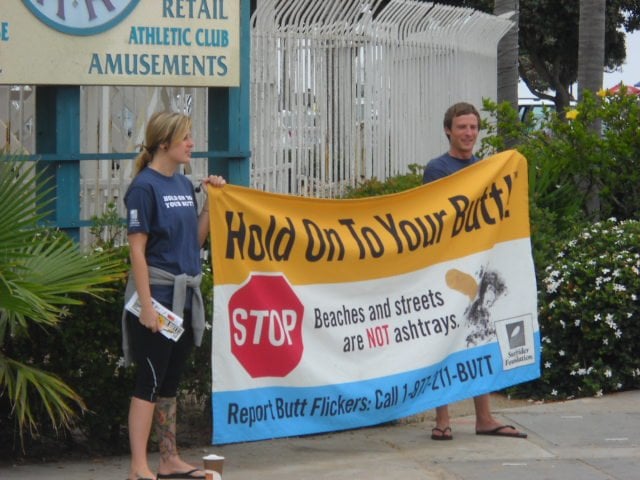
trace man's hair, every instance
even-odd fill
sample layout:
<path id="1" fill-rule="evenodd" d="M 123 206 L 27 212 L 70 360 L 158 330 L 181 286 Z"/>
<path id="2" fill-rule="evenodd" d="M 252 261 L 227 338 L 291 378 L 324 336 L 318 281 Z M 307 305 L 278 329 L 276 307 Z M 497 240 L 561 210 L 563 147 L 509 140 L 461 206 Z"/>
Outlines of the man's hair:
<path id="1" fill-rule="evenodd" d="M 452 126 L 453 119 L 459 116 L 471 114 L 475 115 L 478 121 L 478 125 L 480 125 L 480 115 L 476 108 L 472 104 L 465 102 L 460 102 L 454 104 L 448 108 L 446 112 L 445 112 L 443 124 L 445 128 L 450 130 Z M 449 137 L 447 134 L 447 138 Z"/>

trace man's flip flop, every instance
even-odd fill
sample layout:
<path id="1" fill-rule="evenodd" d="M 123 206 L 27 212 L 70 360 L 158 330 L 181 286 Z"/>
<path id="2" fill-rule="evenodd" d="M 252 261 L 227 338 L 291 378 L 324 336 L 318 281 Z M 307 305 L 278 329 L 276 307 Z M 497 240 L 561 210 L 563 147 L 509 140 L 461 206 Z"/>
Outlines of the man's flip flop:
<path id="1" fill-rule="evenodd" d="M 433 440 L 442 441 L 451 440 L 453 439 L 452 432 L 451 428 L 449 427 L 442 429 L 435 427 L 432 430 L 431 439 Z M 435 432 L 439 432 L 439 435 L 436 435 Z"/>
<path id="2" fill-rule="evenodd" d="M 525 433 L 517 431 L 514 426 L 510 425 L 502 425 L 491 430 L 485 431 L 476 431 L 476 435 L 500 436 L 504 437 L 523 438 L 527 438 L 528 435 Z M 505 429 L 509 429 L 514 431 L 505 431 Z"/>

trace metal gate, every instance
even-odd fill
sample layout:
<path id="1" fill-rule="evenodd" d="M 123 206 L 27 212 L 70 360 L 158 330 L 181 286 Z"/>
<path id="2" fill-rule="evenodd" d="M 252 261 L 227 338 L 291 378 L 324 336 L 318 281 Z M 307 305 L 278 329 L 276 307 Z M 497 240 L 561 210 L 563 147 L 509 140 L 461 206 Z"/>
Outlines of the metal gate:
<path id="1" fill-rule="evenodd" d="M 441 123 L 444 112 L 452 102 L 464 100 L 480 105 L 484 96 L 495 99 L 497 80 L 497 43 L 512 25 L 511 21 L 469 9 L 408 0 L 392 0 L 383 10 L 379 9 L 380 0 L 261 0 L 252 18 L 251 106 L 252 187 L 268 191 L 318 197 L 339 197 L 347 187 L 373 177 L 384 180 L 391 176 L 408 172 L 408 165 L 424 165 L 429 159 L 443 152 L 448 146 Z"/>

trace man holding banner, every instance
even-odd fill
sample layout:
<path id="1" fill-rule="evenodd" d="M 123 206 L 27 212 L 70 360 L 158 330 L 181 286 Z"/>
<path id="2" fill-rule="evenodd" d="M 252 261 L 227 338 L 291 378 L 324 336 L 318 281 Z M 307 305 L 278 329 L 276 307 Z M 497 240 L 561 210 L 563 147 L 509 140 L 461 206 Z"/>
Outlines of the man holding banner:
<path id="1" fill-rule="evenodd" d="M 537 292 L 530 240 L 527 162 L 517 151 L 506 151 L 438 181 L 398 193 L 360 199 L 321 199 L 280 195 L 228 184 L 224 189 L 209 188 L 210 222 L 223 227 L 212 231 L 214 286 L 212 373 L 213 444 L 221 444 L 350 429 L 385 423 L 470 397 L 478 397 L 478 433 L 517 433 L 494 422 L 483 394 L 540 377 L 540 336 L 537 318 Z M 466 114 L 455 120 L 473 118 L 473 124 L 451 132 L 453 156 L 472 149 L 478 134 L 477 116 Z"/>
<path id="2" fill-rule="evenodd" d="M 423 178 L 423 184 L 432 182 L 452 174 L 479 161 L 473 152 L 479 132 L 480 116 L 476 108 L 471 104 L 464 102 L 459 102 L 448 108 L 444 117 L 444 131 L 449 141 L 450 146 L 449 151 L 438 157 L 431 160 L 424 169 Z M 511 425 L 504 425 L 497 421 L 491 414 L 489 394 L 485 394 L 474 397 L 474 404 L 476 416 L 476 434 L 522 438 L 526 438 L 527 434 L 519 431 Z M 486 329 L 491 323 L 487 314 L 488 310 L 485 299 L 483 303 L 486 292 L 490 292 L 493 301 L 501 292 L 504 287 L 498 282 L 489 280 L 491 272 L 486 272 L 480 280 L 480 286 L 476 300 L 470 305 L 469 310 L 477 312 L 483 310 L 480 332 L 495 334 L 495 328 Z M 431 436 L 432 440 L 453 440 L 448 405 L 443 405 L 436 408 L 436 424 L 432 431 Z M 480 333 L 475 333 L 467 338 L 468 344 L 475 344 L 475 340 Z M 469 277 L 473 285 L 474 279 Z"/>

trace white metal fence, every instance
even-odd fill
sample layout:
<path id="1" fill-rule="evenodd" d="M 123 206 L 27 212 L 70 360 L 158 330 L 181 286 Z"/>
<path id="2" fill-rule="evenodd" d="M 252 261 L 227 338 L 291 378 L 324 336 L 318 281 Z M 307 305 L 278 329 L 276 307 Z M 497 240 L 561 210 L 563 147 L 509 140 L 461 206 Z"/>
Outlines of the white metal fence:
<path id="1" fill-rule="evenodd" d="M 393 0 L 380 12 L 378 0 L 260 0 L 252 19 L 251 104 L 252 112 L 252 187 L 269 191 L 319 197 L 336 197 L 361 180 L 375 177 L 382 180 L 394 175 L 408 172 L 409 164 L 423 165 L 448 147 L 442 126 L 443 113 L 451 103 L 463 100 L 480 105 L 483 97 L 496 98 L 497 43 L 511 26 L 511 21 L 468 9 L 408 0 Z"/>

